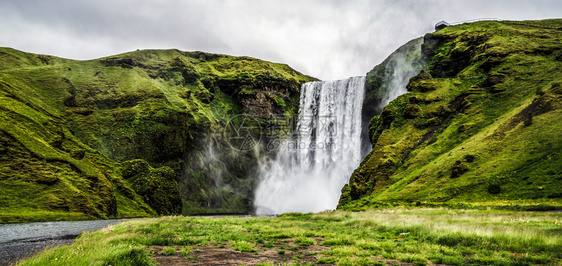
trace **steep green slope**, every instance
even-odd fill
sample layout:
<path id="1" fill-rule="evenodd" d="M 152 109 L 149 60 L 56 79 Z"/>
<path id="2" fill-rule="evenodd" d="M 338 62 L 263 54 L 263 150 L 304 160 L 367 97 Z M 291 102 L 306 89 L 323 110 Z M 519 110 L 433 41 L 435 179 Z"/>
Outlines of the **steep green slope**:
<path id="1" fill-rule="evenodd" d="M 488 21 L 452 26 L 425 36 L 421 51 L 428 64 L 425 71 L 412 78 L 407 86 L 409 93 L 402 95 L 385 107 L 381 114 L 372 119 L 369 126 L 373 148 L 353 174 L 348 185 L 343 188 L 339 208 L 361 209 L 387 202 L 435 201 L 440 202 L 550 203 L 557 205 L 562 203 L 562 112 L 562 20 L 543 20 L 539 21 L 511 22 Z"/>
<path id="2" fill-rule="evenodd" d="M 27 53 L 8 48 L 0 48 L 0 222 L 142 216 L 179 213 L 199 212 L 247 212 L 251 206 L 249 201 L 255 181 L 250 174 L 255 166 L 255 156 L 249 152 L 228 149 L 227 139 L 231 133 L 226 130 L 229 119 L 238 114 L 258 115 L 257 124 L 263 122 L 260 118 L 272 114 L 292 114 L 297 111 L 300 84 L 313 79 L 297 72 L 285 65 L 267 62 L 251 58 L 172 50 L 156 50 L 138 51 L 96 60 L 77 61 Z"/>

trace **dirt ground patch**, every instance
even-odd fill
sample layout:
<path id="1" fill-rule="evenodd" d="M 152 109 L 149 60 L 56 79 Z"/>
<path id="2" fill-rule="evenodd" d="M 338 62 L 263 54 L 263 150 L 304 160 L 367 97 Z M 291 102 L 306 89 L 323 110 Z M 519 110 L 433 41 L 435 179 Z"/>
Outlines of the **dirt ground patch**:
<path id="1" fill-rule="evenodd" d="M 243 252 L 237 251 L 228 246 L 218 246 L 212 245 L 200 246 L 196 245 L 192 246 L 188 258 L 182 256 L 181 250 L 185 247 L 181 246 L 152 246 L 147 249 L 153 253 L 152 259 L 160 265 L 255 265 L 259 263 L 281 264 L 292 263 L 310 263 L 315 264 L 320 256 L 317 254 L 330 248 L 317 245 L 305 246 L 298 246 L 291 243 L 284 243 L 280 241 L 273 247 L 268 248 L 261 245 L 256 248 L 256 252 Z M 164 255 L 166 248 L 173 248 L 176 252 L 169 255 Z"/>
<path id="2" fill-rule="evenodd" d="M 257 244 L 252 252 L 242 252 L 234 249 L 231 244 L 210 245 L 172 246 L 162 246 L 158 245 L 148 247 L 147 250 L 152 253 L 151 257 L 157 264 L 162 266 L 175 265 L 256 265 L 261 263 L 265 263 L 275 265 L 298 264 L 329 265 L 335 265 L 335 263 L 323 264 L 318 264 L 318 260 L 323 257 L 331 257 L 322 253 L 331 249 L 329 247 L 318 245 L 326 240 L 322 238 L 310 238 L 315 241 L 313 245 L 305 246 L 297 245 L 294 238 L 285 239 L 273 240 L 268 243 Z M 414 263 L 410 263 L 392 259 L 385 259 L 378 257 L 370 257 L 373 261 L 389 265 L 412 266 L 417 265 Z M 444 266 L 446 265 L 436 264 L 430 262 L 426 265 L 435 266 Z M 188 254 L 185 254 L 186 246 L 189 250 Z M 173 252 L 169 251 L 173 248 Z"/>

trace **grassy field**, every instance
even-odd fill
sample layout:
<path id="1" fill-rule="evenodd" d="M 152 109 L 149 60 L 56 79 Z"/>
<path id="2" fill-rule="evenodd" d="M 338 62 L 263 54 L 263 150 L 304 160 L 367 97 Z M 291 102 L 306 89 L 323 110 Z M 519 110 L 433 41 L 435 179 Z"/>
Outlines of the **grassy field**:
<path id="1" fill-rule="evenodd" d="M 132 220 L 105 228 L 99 231 L 83 233 L 72 245 L 49 249 L 34 257 L 20 263 L 20 265 L 136 265 L 222 264 L 267 265 L 273 264 L 294 265 L 320 264 L 355 265 L 379 265 L 409 263 L 417 265 L 437 264 L 458 265 L 562 265 L 562 212 L 518 212 L 514 211 L 434 208 L 393 208 L 358 212 L 337 211 L 314 214 L 288 213 L 275 218 L 259 217 L 189 217 L 173 216 Z"/>

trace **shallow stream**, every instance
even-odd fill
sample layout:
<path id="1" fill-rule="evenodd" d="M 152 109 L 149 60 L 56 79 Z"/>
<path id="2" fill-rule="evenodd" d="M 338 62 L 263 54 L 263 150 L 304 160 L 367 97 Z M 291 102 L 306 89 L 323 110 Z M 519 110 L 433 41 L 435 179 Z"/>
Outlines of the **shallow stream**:
<path id="1" fill-rule="evenodd" d="M 49 246 L 68 244 L 72 243 L 76 237 L 80 235 L 83 231 L 92 231 L 100 229 L 109 225 L 123 221 L 125 219 L 113 219 L 111 220 L 70 221 L 43 222 L 33 223 L 5 224 L 0 224 L 0 265 L 9 265 L 23 258 L 34 254 Z"/>

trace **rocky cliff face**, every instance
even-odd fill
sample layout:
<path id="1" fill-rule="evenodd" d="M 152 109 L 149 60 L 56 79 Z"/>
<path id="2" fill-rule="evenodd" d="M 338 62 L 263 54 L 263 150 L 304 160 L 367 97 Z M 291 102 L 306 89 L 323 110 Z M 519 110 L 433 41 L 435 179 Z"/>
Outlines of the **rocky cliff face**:
<path id="1" fill-rule="evenodd" d="M 285 65 L 270 63 L 251 58 L 172 50 L 139 51 L 91 61 L 77 61 L 26 53 L 7 48 L 0 48 L 0 181 L 3 193 L 0 199 L 1 222 L 40 220 L 143 216 L 159 214 L 214 212 L 248 212 L 251 207 L 249 201 L 255 180 L 251 173 L 256 161 L 253 152 L 234 149 L 228 145 L 233 131 L 227 130 L 231 118 L 245 114 L 256 115 L 255 122 L 260 126 L 270 114 L 290 115 L 297 111 L 300 84 L 313 79 L 297 72 Z"/>
<path id="2" fill-rule="evenodd" d="M 560 204 L 562 194 L 557 190 L 562 184 L 562 173 L 559 166 L 562 165 L 560 122 L 562 117 L 561 100 L 561 86 L 562 20 L 544 20 L 520 22 L 480 22 L 447 27 L 443 30 L 425 35 L 422 47 L 423 58 L 428 64 L 422 72 L 411 78 L 406 88 L 409 92 L 391 102 L 370 121 L 369 134 L 373 147 L 351 178 L 348 186 L 344 187 L 339 207 L 346 209 L 361 209 L 376 206 L 381 203 L 423 201 L 456 202 L 545 202 Z M 380 87 L 374 78 L 369 86 Z"/>

